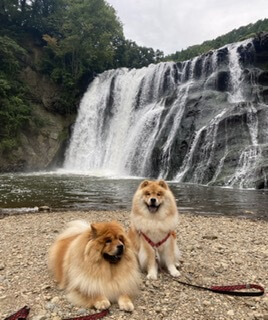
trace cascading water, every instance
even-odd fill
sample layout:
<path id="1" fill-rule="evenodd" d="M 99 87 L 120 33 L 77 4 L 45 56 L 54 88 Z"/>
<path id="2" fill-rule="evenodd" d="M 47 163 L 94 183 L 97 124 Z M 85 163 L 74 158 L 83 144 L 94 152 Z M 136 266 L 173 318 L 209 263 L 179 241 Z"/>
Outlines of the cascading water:
<path id="1" fill-rule="evenodd" d="M 267 105 L 262 101 L 255 81 L 257 70 L 252 64 L 255 52 L 251 41 L 236 43 L 181 63 L 166 62 L 140 69 L 120 69 L 107 71 L 97 77 L 90 85 L 82 100 L 69 147 L 66 153 L 64 168 L 69 170 L 90 171 L 107 171 L 121 175 L 145 176 L 194 183 L 224 185 L 244 187 L 256 187 L 256 177 L 262 169 L 265 178 L 268 173 L 261 168 L 264 150 L 268 144 L 267 138 L 259 133 L 260 117 L 262 124 L 268 122 Z"/>

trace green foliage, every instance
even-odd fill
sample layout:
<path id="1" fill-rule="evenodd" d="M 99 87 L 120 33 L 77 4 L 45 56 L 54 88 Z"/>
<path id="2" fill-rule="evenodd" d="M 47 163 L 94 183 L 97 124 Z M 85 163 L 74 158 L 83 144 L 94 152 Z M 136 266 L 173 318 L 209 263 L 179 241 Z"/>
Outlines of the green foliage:
<path id="1" fill-rule="evenodd" d="M 122 26 L 113 7 L 103 0 L 11 0 L 0 0 L 0 33 L 11 34 L 18 39 L 20 34 L 25 33 L 31 34 L 34 39 L 43 45 L 43 54 L 39 65 L 34 66 L 41 72 L 48 75 L 54 82 L 62 86 L 63 96 L 68 92 L 72 91 L 72 98 L 69 103 L 77 98 L 83 93 L 89 82 L 95 74 L 111 68 L 124 67 L 141 67 L 158 62 L 164 57 L 163 53 L 157 49 L 156 53 L 152 48 L 140 47 L 134 42 L 125 39 Z M 66 105 L 66 113 L 72 109 L 67 103 L 56 109 L 62 113 Z"/>
<path id="2" fill-rule="evenodd" d="M 0 138 L 1 150 L 3 151 L 16 146 L 16 139 L 18 131 L 26 124 L 30 117 L 31 113 L 31 109 L 29 105 L 26 101 L 26 90 L 23 84 L 19 79 L 19 72 L 21 68 L 21 60 L 25 53 L 25 50 L 18 45 L 14 40 L 6 36 L 0 36 L 0 63 L 1 67 L 0 78 Z"/>
<path id="3" fill-rule="evenodd" d="M 209 51 L 210 50 L 217 49 L 227 44 L 244 40 L 254 37 L 257 33 L 268 31 L 268 19 L 262 19 L 264 20 L 259 20 L 255 23 L 235 29 L 230 32 L 215 39 L 210 41 L 206 41 L 199 45 L 195 45 L 191 46 L 184 50 L 178 51 L 173 54 L 167 56 L 163 59 L 166 61 L 172 60 L 173 61 L 184 61 Z"/>
<path id="4" fill-rule="evenodd" d="M 13 75 L 17 73 L 20 67 L 20 60 L 23 55 L 25 55 L 26 51 L 21 47 L 12 39 L 6 36 L 0 36 L 0 57 L 1 71 L 7 73 L 12 76 Z"/>
<path id="5" fill-rule="evenodd" d="M 158 50 L 155 51 L 151 48 L 143 47 L 139 46 L 133 41 L 122 39 L 117 39 L 117 47 L 116 51 L 115 60 L 116 67 L 120 67 L 139 68 L 146 66 L 152 63 L 158 63 L 163 59 L 164 55 L 162 51 Z"/>
<path id="6" fill-rule="evenodd" d="M 5 138 L 1 140 L 0 141 L 0 152 L 7 154 L 11 151 L 18 147 L 18 144 L 17 139 L 13 138 Z"/>

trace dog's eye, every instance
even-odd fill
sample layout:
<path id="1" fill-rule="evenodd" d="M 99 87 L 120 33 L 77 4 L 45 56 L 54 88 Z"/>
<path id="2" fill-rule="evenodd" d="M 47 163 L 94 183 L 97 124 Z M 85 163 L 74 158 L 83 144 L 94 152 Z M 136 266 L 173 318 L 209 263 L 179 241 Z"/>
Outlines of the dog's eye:
<path id="1" fill-rule="evenodd" d="M 150 196 L 150 193 L 148 192 L 145 193 L 146 196 Z"/>
<path id="2" fill-rule="evenodd" d="M 162 193 L 160 191 L 158 194 L 157 192 L 157 196 L 162 196 Z"/>
<path id="3" fill-rule="evenodd" d="M 124 243 L 124 237 L 123 236 L 119 236 L 119 240 L 123 243 Z"/>
<path id="4" fill-rule="evenodd" d="M 108 238 L 104 241 L 107 243 L 111 243 L 113 241 L 109 238 Z"/>

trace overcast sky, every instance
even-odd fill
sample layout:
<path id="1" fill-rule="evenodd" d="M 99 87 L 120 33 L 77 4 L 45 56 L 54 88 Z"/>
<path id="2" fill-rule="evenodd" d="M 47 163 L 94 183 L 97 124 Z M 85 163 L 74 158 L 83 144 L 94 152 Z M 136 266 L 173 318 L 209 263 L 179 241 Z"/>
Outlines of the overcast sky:
<path id="1" fill-rule="evenodd" d="M 186 49 L 189 45 L 199 44 L 206 40 L 210 40 L 228 32 L 235 28 L 255 22 L 260 19 L 268 18 L 268 0 L 107 0 L 115 9 L 119 18 L 123 24 L 125 37 L 134 41 L 139 45 L 162 50 L 166 55 L 182 49 Z"/>

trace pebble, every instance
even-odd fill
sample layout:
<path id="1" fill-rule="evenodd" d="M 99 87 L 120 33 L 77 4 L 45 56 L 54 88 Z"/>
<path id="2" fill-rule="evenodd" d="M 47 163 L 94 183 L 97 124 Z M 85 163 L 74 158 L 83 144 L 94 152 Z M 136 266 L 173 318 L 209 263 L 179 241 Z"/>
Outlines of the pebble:
<path id="1" fill-rule="evenodd" d="M 234 310 L 229 310 L 227 313 L 228 316 L 234 316 L 235 312 L 234 314 Z"/>
<path id="2" fill-rule="evenodd" d="M 45 316 L 47 315 L 35 315 L 37 316 L 33 316 L 32 319 L 33 320 L 47 320 L 49 319 Z"/>
<path id="3" fill-rule="evenodd" d="M 208 235 L 205 235 L 201 238 L 209 240 L 214 240 L 218 239 L 218 236 L 216 235 L 210 234 L 206 234 Z"/>
<path id="4" fill-rule="evenodd" d="M 55 304 L 49 302 L 49 303 L 46 304 L 45 307 L 47 310 L 52 311 L 54 310 L 56 306 L 55 305 Z"/>
<path id="5" fill-rule="evenodd" d="M 57 296 L 53 298 L 52 297 L 51 302 L 53 304 L 58 304 L 60 301 L 59 297 Z"/>

